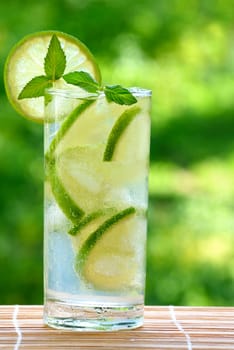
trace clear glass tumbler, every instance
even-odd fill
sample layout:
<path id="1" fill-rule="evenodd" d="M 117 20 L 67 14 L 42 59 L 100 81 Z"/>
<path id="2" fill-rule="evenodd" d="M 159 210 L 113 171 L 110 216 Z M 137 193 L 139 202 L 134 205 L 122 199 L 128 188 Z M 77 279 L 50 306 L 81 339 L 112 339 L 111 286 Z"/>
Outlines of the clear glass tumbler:
<path id="1" fill-rule="evenodd" d="M 133 328 L 143 325 L 146 241 L 147 225 L 149 148 L 150 142 L 150 115 L 151 91 L 139 88 L 129 89 L 138 101 L 132 105 L 120 105 L 113 102 L 108 103 L 103 93 L 98 95 L 54 89 L 48 90 L 46 98 L 45 149 L 44 275 L 44 322 L 55 328 L 92 331 L 97 330 L 103 331 Z"/>

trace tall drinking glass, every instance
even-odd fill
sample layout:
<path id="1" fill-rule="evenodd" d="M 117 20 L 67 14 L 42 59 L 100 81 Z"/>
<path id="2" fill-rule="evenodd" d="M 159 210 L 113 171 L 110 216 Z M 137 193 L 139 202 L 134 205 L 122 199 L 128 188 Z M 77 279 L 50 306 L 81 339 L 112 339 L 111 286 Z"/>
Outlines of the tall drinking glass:
<path id="1" fill-rule="evenodd" d="M 45 287 L 44 316 L 45 323 L 56 328 L 79 330 L 115 330 L 139 327 L 143 322 L 145 274 L 145 254 L 147 223 L 146 216 L 148 200 L 147 180 L 148 176 L 150 133 L 150 113 L 151 91 L 139 88 L 129 89 L 138 101 L 132 105 L 120 105 L 113 102 L 109 103 L 103 93 L 99 95 L 54 89 L 47 91 L 45 108 L 46 112 L 45 131 L 45 186 L 44 241 L 44 283 Z"/>

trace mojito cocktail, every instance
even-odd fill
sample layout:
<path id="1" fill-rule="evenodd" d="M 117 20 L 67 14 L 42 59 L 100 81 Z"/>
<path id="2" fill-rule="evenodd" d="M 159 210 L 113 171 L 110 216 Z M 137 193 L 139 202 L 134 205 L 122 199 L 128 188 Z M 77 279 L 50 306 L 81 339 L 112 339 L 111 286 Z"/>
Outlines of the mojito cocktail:
<path id="1" fill-rule="evenodd" d="M 145 251 L 147 222 L 146 218 L 148 194 L 147 187 L 150 129 L 150 107 L 151 91 L 139 88 L 128 89 L 118 85 L 102 85 L 100 70 L 93 56 L 84 44 L 72 36 L 56 31 L 48 31 L 31 34 L 22 39 L 9 53 L 4 70 L 5 89 L 10 102 L 17 112 L 28 119 L 44 124 L 45 136 L 45 160 L 44 245 L 44 322 L 52 327 L 77 330 L 113 330 L 139 327 L 143 322 L 145 271 Z"/>
<path id="2" fill-rule="evenodd" d="M 146 216 L 148 195 L 147 190 L 150 122 L 150 92 L 142 89 L 131 89 L 138 102 L 130 106 L 108 103 L 103 93 L 98 96 L 87 95 L 77 95 L 73 92 L 54 90 L 48 91 L 49 102 L 46 108 L 45 139 L 46 180 L 45 185 L 45 271 L 45 319 L 48 324 L 58 327 L 82 328 L 107 330 L 134 327 L 142 324 L 143 316 L 145 271 Z M 60 107 L 71 104 L 70 115 L 65 115 Z"/>

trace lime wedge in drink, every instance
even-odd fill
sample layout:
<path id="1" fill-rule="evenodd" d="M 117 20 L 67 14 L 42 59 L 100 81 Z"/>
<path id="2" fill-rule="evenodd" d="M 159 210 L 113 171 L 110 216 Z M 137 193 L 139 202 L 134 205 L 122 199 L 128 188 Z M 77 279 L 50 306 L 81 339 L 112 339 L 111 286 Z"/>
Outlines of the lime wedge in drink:
<path id="1" fill-rule="evenodd" d="M 65 215 L 75 224 L 79 221 L 84 214 L 84 212 L 74 200 L 66 191 L 63 184 L 59 178 L 57 173 L 56 170 L 55 166 L 48 166 L 48 170 L 47 173 L 51 189 L 52 192 L 55 198 L 57 203 L 60 207 Z"/>
<path id="2" fill-rule="evenodd" d="M 137 275 L 139 264 L 142 260 L 142 254 L 144 254 L 144 247 L 140 244 L 140 240 L 144 241 L 142 235 L 144 232 L 144 220 L 136 216 L 136 211 L 134 207 L 129 207 L 110 217 L 94 230 L 81 245 L 76 258 L 76 269 L 83 277 L 85 282 L 101 290 L 119 290 L 128 289 L 141 283 L 142 276 Z"/>
<path id="3" fill-rule="evenodd" d="M 132 106 L 126 109 L 120 114 L 116 120 L 109 133 L 105 149 L 103 156 L 103 160 L 107 162 L 120 160 L 123 162 L 132 162 L 134 154 L 134 160 L 145 160 L 145 154 L 147 153 L 150 128 L 149 121 L 144 117 L 146 113 L 150 113 L 148 110 L 149 106 L 146 98 L 141 98 L 137 103 L 137 105 Z M 136 139 L 138 146 L 136 149 Z"/>
<path id="4" fill-rule="evenodd" d="M 29 119 L 40 122 L 43 122 L 44 118 L 44 98 L 42 97 L 19 99 L 19 95 L 26 84 L 35 77 L 40 77 L 45 75 L 45 59 L 50 41 L 53 35 L 56 35 L 60 42 L 65 55 L 65 74 L 74 71 L 82 70 L 88 72 L 96 81 L 100 82 L 101 78 L 99 69 L 94 58 L 86 46 L 77 39 L 67 34 L 55 31 L 46 31 L 32 34 L 25 37 L 12 49 L 8 57 L 5 65 L 4 74 L 5 87 L 9 100 L 18 113 Z M 61 78 L 56 80 L 53 84 L 54 87 L 70 90 L 72 87 L 65 82 L 65 80 Z M 73 87 L 75 89 L 80 89 L 76 87 Z"/>
<path id="5" fill-rule="evenodd" d="M 129 109 L 125 110 L 116 121 L 109 135 L 106 146 L 103 158 L 104 161 L 110 161 L 112 160 L 116 145 L 127 127 L 140 111 L 139 107 L 134 106 Z"/>

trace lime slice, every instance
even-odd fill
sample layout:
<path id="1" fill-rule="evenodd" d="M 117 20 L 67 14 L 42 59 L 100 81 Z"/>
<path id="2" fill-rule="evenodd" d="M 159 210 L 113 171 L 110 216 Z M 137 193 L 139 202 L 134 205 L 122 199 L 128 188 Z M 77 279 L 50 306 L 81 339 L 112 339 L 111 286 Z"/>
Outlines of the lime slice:
<path id="1" fill-rule="evenodd" d="M 22 39 L 11 51 L 8 57 L 5 65 L 4 74 L 5 87 L 9 100 L 18 113 L 29 119 L 40 122 L 43 122 L 44 118 L 44 97 L 30 98 L 19 100 L 18 97 L 25 85 L 34 77 L 44 75 L 44 61 L 52 35 L 55 34 L 59 40 L 66 56 L 66 65 L 65 74 L 73 71 L 82 70 L 88 72 L 96 81 L 100 82 L 101 78 L 99 69 L 94 58 L 86 46 L 77 39 L 67 34 L 55 31 L 46 31 L 32 34 Z M 57 87 L 71 90 L 71 85 L 68 85 L 63 79 L 59 79 L 54 83 L 56 88 Z M 75 89 L 80 89 L 77 87 L 72 87 Z"/>
<path id="2" fill-rule="evenodd" d="M 114 225 L 128 216 L 136 212 L 136 210 L 134 207 L 130 207 L 118 213 L 107 220 L 96 230 L 91 234 L 90 235 L 81 248 L 78 255 L 77 267 L 82 268 L 85 262 L 88 255 L 92 249 L 100 239 L 103 235 L 109 229 Z"/>
<path id="3" fill-rule="evenodd" d="M 109 135 L 104 153 L 103 160 L 105 161 L 109 161 L 112 159 L 115 148 L 117 143 L 124 131 L 136 116 L 140 110 L 139 107 L 133 107 L 124 111 L 116 121 Z"/>
<path id="4" fill-rule="evenodd" d="M 132 287 L 140 286 L 141 281 L 143 277 L 140 272 L 141 269 L 139 265 L 142 260 L 144 252 L 144 248 L 142 244 L 145 228 L 143 228 L 144 220 L 136 215 L 136 210 L 132 206 L 119 212 L 103 222 L 98 228 L 89 235 L 82 245 L 77 255 L 75 267 L 77 271 L 89 285 L 91 285 L 100 290 L 107 290 L 112 291 L 128 289 Z"/>
<path id="5" fill-rule="evenodd" d="M 50 165 L 52 166 L 48 166 L 48 176 L 50 180 L 50 186 L 57 203 L 60 207 L 66 216 L 75 224 L 79 221 L 84 214 L 84 211 L 76 204 L 72 198 L 66 191 L 56 172 L 55 167 L 56 166 Z M 51 158 L 50 162 L 52 163 L 53 161 Z"/>
<path id="6" fill-rule="evenodd" d="M 134 106 L 124 110 L 117 118 L 109 133 L 103 157 L 103 160 L 108 162 L 119 161 L 129 163 L 137 161 L 146 161 L 149 150 L 150 126 L 149 110 L 150 106 L 147 98 L 142 97 Z M 142 167 L 145 167 L 145 164 L 141 164 Z"/>

